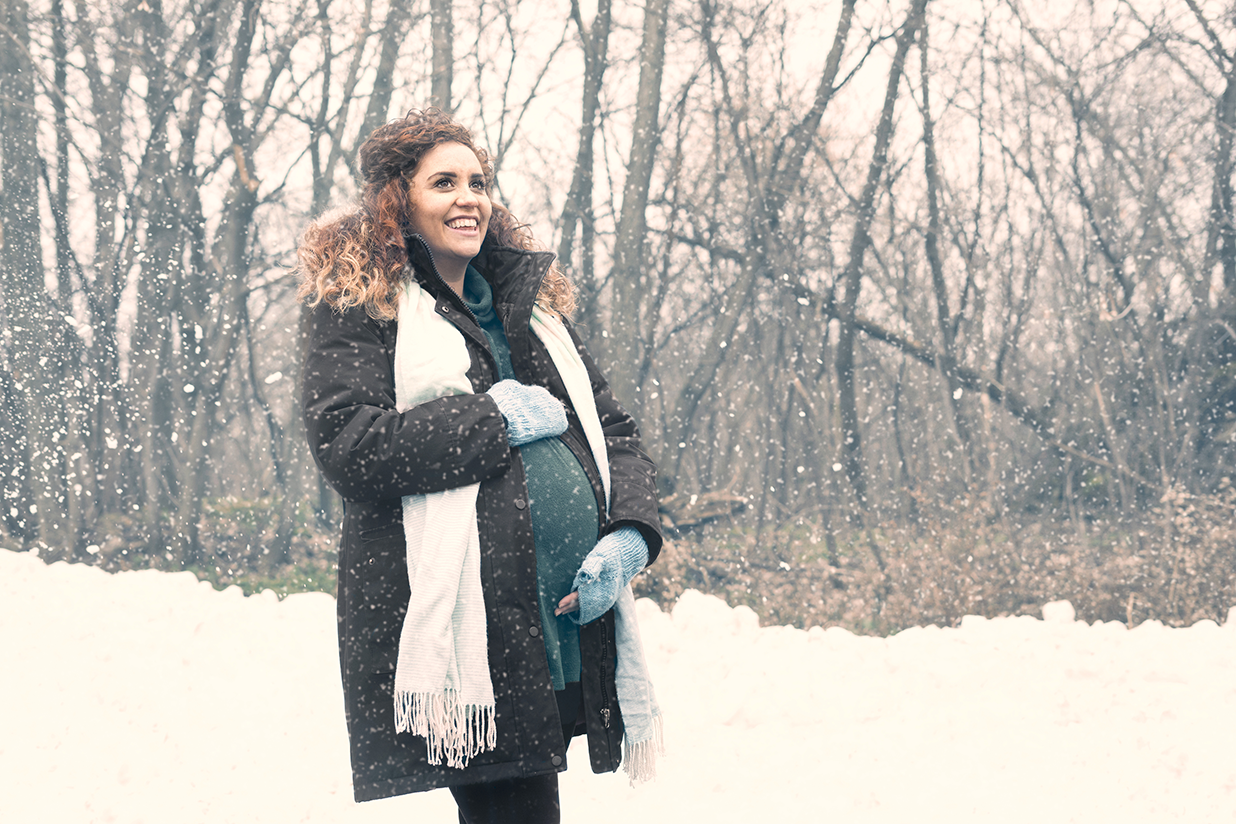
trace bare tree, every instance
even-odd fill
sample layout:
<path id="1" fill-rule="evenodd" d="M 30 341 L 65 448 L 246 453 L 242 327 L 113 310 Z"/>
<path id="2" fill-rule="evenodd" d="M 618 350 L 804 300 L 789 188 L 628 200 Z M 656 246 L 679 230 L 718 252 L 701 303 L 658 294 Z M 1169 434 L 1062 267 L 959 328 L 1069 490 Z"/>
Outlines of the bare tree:
<path id="1" fill-rule="evenodd" d="M 736 99 L 731 88 L 730 74 L 713 34 L 717 7 L 706 1 L 700 5 L 703 38 L 719 93 L 719 124 L 733 144 L 744 184 L 748 211 L 744 222 L 747 232 L 736 251 L 740 261 L 739 279 L 726 291 L 722 308 L 700 358 L 684 382 L 670 414 L 668 475 L 673 480 L 680 470 L 694 416 L 725 357 L 747 310 L 757 279 L 771 271 L 784 270 L 780 265 L 793 255 L 781 235 L 782 213 L 792 194 L 802 185 L 802 165 L 814 142 L 819 125 L 834 94 L 856 3 L 843 3 L 833 43 L 819 79 L 811 108 L 777 139 L 772 152 L 767 154 L 756 136 L 762 134 L 745 117 L 750 101 Z M 766 166 L 762 158 L 770 156 L 772 163 Z"/>
<path id="2" fill-rule="evenodd" d="M 640 70 L 630 148 L 615 241 L 612 278 L 613 292 L 608 347 L 609 377 L 616 395 L 638 412 L 642 407 L 642 367 L 645 359 L 639 343 L 642 339 L 642 316 L 649 283 L 646 258 L 647 210 L 652 173 L 658 151 L 662 80 L 664 67 L 668 1 L 648 0 L 645 6 L 643 36 L 639 57 Z"/>
<path id="3" fill-rule="evenodd" d="M 584 23 L 578 2 L 572 2 L 571 15 L 579 33 L 584 56 L 583 94 L 578 147 L 571 184 L 559 218 L 561 235 L 558 248 L 558 259 L 563 265 L 572 266 L 577 228 L 580 235 L 581 260 L 576 273 L 576 279 L 595 291 L 595 243 L 596 229 L 593 202 L 594 152 L 604 75 L 608 65 L 608 50 L 612 16 L 612 1 L 600 0 L 591 27 Z"/>
<path id="4" fill-rule="evenodd" d="M 61 393 L 64 377 L 64 312 L 45 290 L 38 195 L 40 172 L 35 104 L 36 67 L 31 54 L 29 7 L 24 0 L 6 0 L 0 8 L 0 38 L 4 45 L 0 62 L 0 264 L 5 326 L 5 412 L 18 413 L 2 422 L 7 455 L 6 494 L 11 496 L 5 517 L 12 530 L 49 546 L 73 546 L 72 526 L 65 518 L 68 428 Z M 47 342 L 43 347 L 29 345 L 30 340 Z"/>
<path id="5" fill-rule="evenodd" d="M 433 105 L 446 111 L 451 111 L 452 107 L 451 89 L 453 77 L 453 48 L 454 34 L 452 0 L 430 0 L 432 40 L 432 75 L 430 99 Z"/>

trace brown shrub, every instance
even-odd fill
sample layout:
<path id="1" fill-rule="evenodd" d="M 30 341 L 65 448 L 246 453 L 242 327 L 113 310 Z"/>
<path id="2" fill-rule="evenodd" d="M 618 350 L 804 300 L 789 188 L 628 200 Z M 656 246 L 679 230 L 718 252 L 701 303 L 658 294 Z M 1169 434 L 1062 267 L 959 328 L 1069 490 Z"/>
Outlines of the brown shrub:
<path id="1" fill-rule="evenodd" d="M 1179 627 L 1206 618 L 1222 621 L 1236 601 L 1236 491 L 1226 479 L 1216 494 L 1196 495 L 1170 489 L 1156 507 L 1133 521 L 1019 522 L 994 512 L 984 499 L 964 500 L 921 516 L 915 524 L 888 523 L 836 534 L 836 561 L 827 562 L 820 524 L 802 524 L 753 534 L 735 529 L 698 534 L 668 542 L 656 564 L 636 580 L 637 595 L 651 597 L 667 608 L 689 587 L 753 608 L 765 624 L 840 626 L 862 633 L 887 634 L 913 625 L 956 625 L 965 614 L 999 615 L 1038 614 L 1043 602 L 1071 600 L 1080 619 L 1139 623 L 1152 618 Z"/>

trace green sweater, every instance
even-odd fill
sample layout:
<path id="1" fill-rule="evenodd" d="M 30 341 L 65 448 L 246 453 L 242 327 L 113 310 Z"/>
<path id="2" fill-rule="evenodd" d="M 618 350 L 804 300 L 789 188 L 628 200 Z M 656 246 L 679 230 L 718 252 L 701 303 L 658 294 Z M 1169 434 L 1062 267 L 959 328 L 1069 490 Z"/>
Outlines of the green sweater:
<path id="1" fill-rule="evenodd" d="M 595 496 L 586 472 L 568 446 L 558 437 L 542 439 L 520 446 L 526 476 L 537 561 L 539 605 L 547 659 L 554 689 L 563 690 L 566 684 L 580 681 L 579 629 L 569 618 L 554 616 L 554 610 L 559 600 L 570 592 L 576 574 L 584 558 L 596 544 L 599 519 Z M 515 379 L 508 341 L 500 320 L 493 308 L 491 287 L 473 267 L 469 266 L 464 280 L 463 301 L 473 313 L 488 340 L 498 368 L 499 379 Z"/>

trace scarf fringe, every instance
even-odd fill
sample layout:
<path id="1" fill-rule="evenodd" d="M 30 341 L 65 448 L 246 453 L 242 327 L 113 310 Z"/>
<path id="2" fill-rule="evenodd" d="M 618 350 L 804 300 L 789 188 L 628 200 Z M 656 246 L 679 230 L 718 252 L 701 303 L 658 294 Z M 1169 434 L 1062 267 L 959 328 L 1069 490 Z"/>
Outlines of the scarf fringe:
<path id="1" fill-rule="evenodd" d="M 622 761 L 624 771 L 628 774 L 630 786 L 634 786 L 636 782 L 644 782 L 655 779 L 657 757 L 665 755 L 663 732 L 662 716 L 658 713 L 652 720 L 653 731 L 652 738 L 632 744 L 630 736 L 624 736 Z"/>
<path id="2" fill-rule="evenodd" d="M 484 751 L 496 749 L 495 705 L 464 704 L 460 702 L 458 691 L 447 690 L 442 693 L 409 692 L 397 692 L 395 696 L 396 732 L 401 733 L 408 732 L 426 738 L 429 764 L 438 766 L 445 760 L 449 767 L 461 769 L 466 767 L 469 759 Z"/>

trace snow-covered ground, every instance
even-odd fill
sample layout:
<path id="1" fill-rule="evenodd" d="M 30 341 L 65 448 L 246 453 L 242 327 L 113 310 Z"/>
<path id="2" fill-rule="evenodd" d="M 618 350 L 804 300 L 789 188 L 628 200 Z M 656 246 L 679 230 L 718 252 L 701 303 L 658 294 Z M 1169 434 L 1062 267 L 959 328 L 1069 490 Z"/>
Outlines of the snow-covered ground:
<path id="1" fill-rule="evenodd" d="M 1046 620 L 966 618 L 958 629 L 916 628 L 886 639 L 855 636 L 840 629 L 759 628 L 753 612 L 689 591 L 669 615 L 641 600 L 643 635 L 666 720 L 668 754 L 655 783 L 631 789 L 622 775 L 592 775 L 578 738 L 562 783 L 565 822 L 984 822 L 1230 822 L 1236 819 L 1236 627 L 1204 622 L 1187 629 L 1074 622 L 1068 604 L 1048 605 Z M 326 594 L 243 597 L 236 588 L 220 593 L 186 573 L 139 572 L 110 575 L 86 566 L 46 565 L 29 555 L 0 551 L 0 822 L 176 822 L 455 822 L 450 794 L 440 791 L 357 805 L 352 802 L 334 632 L 334 601 Z"/>

